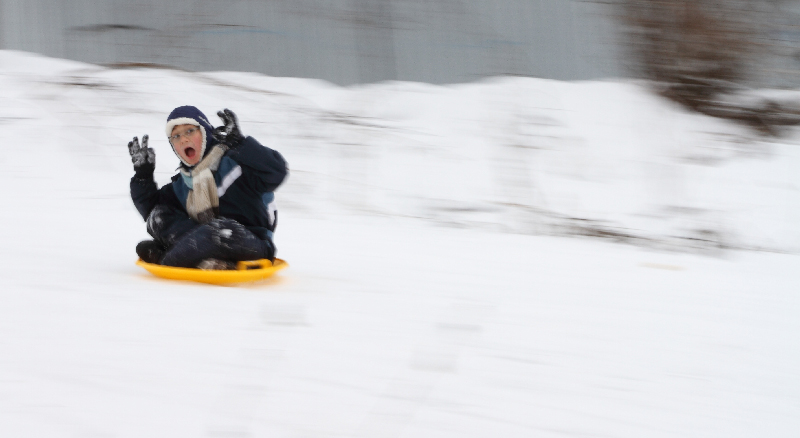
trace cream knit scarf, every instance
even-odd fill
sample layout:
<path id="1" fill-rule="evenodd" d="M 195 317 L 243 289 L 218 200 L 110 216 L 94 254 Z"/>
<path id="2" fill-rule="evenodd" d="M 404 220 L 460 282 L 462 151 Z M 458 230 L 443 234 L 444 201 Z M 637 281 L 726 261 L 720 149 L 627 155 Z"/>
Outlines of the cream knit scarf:
<path id="1" fill-rule="evenodd" d="M 219 198 L 213 172 L 217 170 L 223 156 L 228 149 L 226 145 L 218 144 L 196 165 L 191 170 L 181 169 L 182 177 L 190 188 L 186 202 L 186 209 L 191 218 L 200 224 L 204 224 L 219 216 Z"/>

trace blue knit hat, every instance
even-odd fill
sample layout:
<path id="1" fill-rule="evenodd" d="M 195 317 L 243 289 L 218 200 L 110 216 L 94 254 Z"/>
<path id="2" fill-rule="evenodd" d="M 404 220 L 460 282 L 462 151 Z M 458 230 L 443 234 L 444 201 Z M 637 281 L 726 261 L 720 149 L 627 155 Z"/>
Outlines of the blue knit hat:
<path id="1" fill-rule="evenodd" d="M 166 133 L 169 138 L 172 134 L 172 131 L 175 126 L 186 124 L 197 126 L 201 128 L 202 140 L 202 144 L 200 154 L 201 158 L 205 156 L 206 152 L 210 150 L 212 146 L 218 143 L 213 134 L 214 127 L 210 123 L 205 115 L 197 108 L 193 106 L 181 106 L 174 109 L 169 115 L 167 119 L 166 129 Z M 173 150 L 186 167 L 193 167 L 182 159 L 173 146 Z"/>

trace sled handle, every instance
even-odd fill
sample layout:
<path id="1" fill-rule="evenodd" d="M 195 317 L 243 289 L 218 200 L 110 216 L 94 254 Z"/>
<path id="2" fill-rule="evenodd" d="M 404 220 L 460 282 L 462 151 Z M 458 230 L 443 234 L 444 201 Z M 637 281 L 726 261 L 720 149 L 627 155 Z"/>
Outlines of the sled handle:
<path id="1" fill-rule="evenodd" d="M 273 266 L 272 262 L 268 259 L 258 259 L 260 260 L 255 260 L 241 261 L 237 262 L 236 270 L 247 270 L 260 269 L 267 268 Z"/>

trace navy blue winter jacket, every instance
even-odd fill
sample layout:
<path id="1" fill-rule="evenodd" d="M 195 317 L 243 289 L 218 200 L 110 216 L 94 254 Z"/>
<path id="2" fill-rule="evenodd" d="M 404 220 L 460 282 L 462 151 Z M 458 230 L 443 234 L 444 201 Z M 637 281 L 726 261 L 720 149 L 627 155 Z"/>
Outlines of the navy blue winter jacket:
<path id="1" fill-rule="evenodd" d="M 220 162 L 218 170 L 213 172 L 218 191 L 220 216 L 236 220 L 262 239 L 271 238 L 277 224 L 277 211 L 275 207 L 273 191 L 282 183 L 287 173 L 286 161 L 278 152 L 264 146 L 251 137 L 247 137 L 237 148 L 227 151 Z M 161 204 L 169 205 L 187 215 L 185 206 L 189 188 L 180 172 L 172 177 L 172 181 L 159 189 L 153 179 L 142 179 L 135 176 L 130 181 L 131 196 L 136 208 L 146 221 L 155 206 Z"/>

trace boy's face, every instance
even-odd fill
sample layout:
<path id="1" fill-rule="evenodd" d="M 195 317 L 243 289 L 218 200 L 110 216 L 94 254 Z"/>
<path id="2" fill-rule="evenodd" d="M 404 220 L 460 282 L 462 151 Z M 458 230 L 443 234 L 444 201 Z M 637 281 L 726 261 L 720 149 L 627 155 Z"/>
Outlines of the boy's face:
<path id="1" fill-rule="evenodd" d="M 171 132 L 171 142 L 172 146 L 178 155 L 187 163 L 191 166 L 196 165 L 202 158 L 201 154 L 202 140 L 201 128 L 190 124 L 176 125 Z"/>

